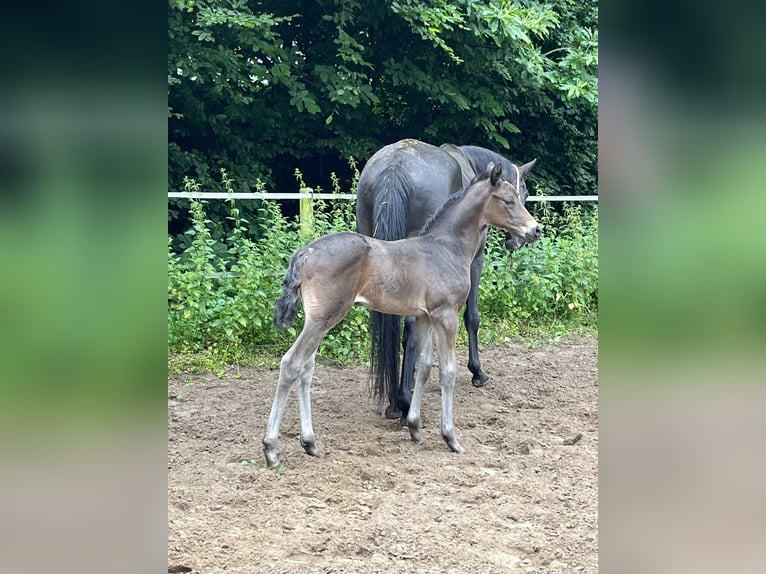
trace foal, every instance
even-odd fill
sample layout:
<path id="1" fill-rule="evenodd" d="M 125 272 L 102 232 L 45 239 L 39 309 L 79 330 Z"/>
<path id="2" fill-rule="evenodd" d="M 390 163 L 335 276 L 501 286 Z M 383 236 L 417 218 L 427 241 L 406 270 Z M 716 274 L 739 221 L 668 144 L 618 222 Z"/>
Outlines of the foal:
<path id="1" fill-rule="evenodd" d="M 318 345 L 327 332 L 344 318 L 353 305 L 359 304 L 382 313 L 415 317 L 418 344 L 413 395 L 406 421 L 412 440 L 421 442 L 420 409 L 425 382 L 429 378 L 432 362 L 432 334 L 436 338 L 440 368 L 442 409 L 441 434 L 453 452 L 462 453 L 463 449 L 456 438 L 453 422 L 453 393 L 456 372 L 455 341 L 460 309 L 465 302 L 470 286 L 470 266 L 483 240 L 483 233 L 487 226 L 494 226 L 530 243 L 541 237 L 541 227 L 527 211 L 514 186 L 501 178 L 503 165 L 490 163 L 465 191 L 452 196 L 426 225 L 419 236 L 395 241 L 385 241 L 350 232 L 333 233 L 319 238 L 293 254 L 275 310 L 275 325 L 281 329 L 291 324 L 297 313 L 297 299 L 302 298 L 305 318 L 303 330 L 282 359 L 278 383 L 263 441 L 265 459 L 272 469 L 279 464 L 276 449 L 280 425 L 290 390 L 297 382 L 301 429 L 300 442 L 306 452 L 313 456 L 322 456 L 315 443 L 311 417 L 310 388 Z"/>

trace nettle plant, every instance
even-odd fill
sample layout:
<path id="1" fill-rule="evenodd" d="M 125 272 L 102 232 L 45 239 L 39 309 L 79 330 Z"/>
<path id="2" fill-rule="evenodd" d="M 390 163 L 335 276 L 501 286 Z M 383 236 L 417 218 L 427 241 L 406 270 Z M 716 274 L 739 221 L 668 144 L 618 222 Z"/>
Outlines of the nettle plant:
<path id="1" fill-rule="evenodd" d="M 482 321 L 513 321 L 515 331 L 529 332 L 538 328 L 548 331 L 564 331 L 577 326 L 594 327 L 596 323 L 598 304 L 598 209 L 587 210 L 577 205 L 564 203 L 560 215 L 547 203 L 542 202 L 535 210 L 534 214 L 544 230 L 543 235 L 533 246 L 527 246 L 515 252 L 511 264 L 500 234 L 490 234 L 485 261 L 484 272 L 480 286 L 480 310 Z"/>
<path id="2" fill-rule="evenodd" d="M 256 211 L 260 239 L 252 240 L 247 230 L 251 223 L 242 217 L 235 200 L 229 199 L 228 232 L 224 237 L 212 237 L 212 223 L 206 216 L 205 201 L 194 200 L 190 202 L 191 227 L 187 233 L 191 238 L 189 245 L 180 255 L 173 252 L 169 237 L 168 284 L 168 341 L 170 354 L 207 354 L 219 361 L 230 362 L 245 360 L 254 353 L 277 357 L 287 349 L 297 334 L 299 323 L 283 332 L 277 332 L 273 326 L 273 305 L 281 292 L 282 282 L 290 257 L 295 249 L 319 235 L 336 231 L 351 231 L 355 229 L 355 214 L 353 202 L 340 200 L 329 202 L 315 200 L 313 224 L 309 236 L 302 235 L 298 221 L 285 218 L 276 201 L 261 201 Z M 327 336 L 320 350 L 321 355 L 346 362 L 367 357 L 368 335 L 367 315 L 365 309 L 355 309 L 344 322 Z M 232 182 L 222 169 L 223 188 L 233 192 Z M 195 181 L 186 179 L 186 190 L 193 191 L 200 189 Z M 341 193 L 339 180 L 334 176 L 334 192 Z M 296 175 L 303 184 L 299 171 Z"/>
<path id="3" fill-rule="evenodd" d="M 300 331 L 301 317 L 283 333 L 273 327 L 273 309 L 293 250 L 326 233 L 356 230 L 354 200 L 313 200 L 313 223 L 302 234 L 299 220 L 285 217 L 276 201 L 259 201 L 254 222 L 243 218 L 235 200 L 229 199 L 226 224 L 215 224 L 206 217 L 207 201 L 191 200 L 189 211 L 191 223 L 186 249 L 177 255 L 168 237 L 168 343 L 170 355 L 207 357 L 205 361 L 178 361 L 184 365 L 217 365 L 251 361 L 255 355 L 275 363 Z M 545 233 L 538 242 L 514 252 L 512 266 L 501 235 L 490 231 L 480 289 L 480 311 L 482 323 L 480 335 L 484 341 L 498 335 L 522 336 L 595 327 L 598 309 L 598 209 L 565 203 L 558 212 L 545 202 L 531 206 Z M 343 362 L 368 359 L 369 318 L 367 309 L 358 306 L 324 338 L 319 355 Z M 232 182 L 224 170 L 221 175 L 224 190 L 233 191 Z M 184 187 L 190 191 L 200 190 L 196 182 L 187 178 Z M 333 193 L 342 192 L 338 179 L 333 177 Z M 296 179 L 300 187 L 306 187 L 301 173 L 296 170 Z M 258 234 L 248 233 L 252 226 L 257 226 Z"/>

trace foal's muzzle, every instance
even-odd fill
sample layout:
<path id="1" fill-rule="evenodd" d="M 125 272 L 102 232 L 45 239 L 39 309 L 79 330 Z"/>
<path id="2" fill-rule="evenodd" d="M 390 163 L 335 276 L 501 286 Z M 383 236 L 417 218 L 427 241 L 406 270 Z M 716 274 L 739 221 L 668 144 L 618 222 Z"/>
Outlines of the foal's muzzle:
<path id="1" fill-rule="evenodd" d="M 527 243 L 531 243 L 535 241 L 540 238 L 542 232 L 539 224 L 535 224 L 532 228 L 527 230 L 524 235 L 524 238 Z"/>
<path id="2" fill-rule="evenodd" d="M 511 253 L 528 243 L 531 243 L 537 240 L 541 235 L 541 229 L 539 225 L 535 223 L 534 226 L 531 226 L 525 230 L 523 238 L 510 234 L 512 233 L 505 232 L 505 248 Z"/>

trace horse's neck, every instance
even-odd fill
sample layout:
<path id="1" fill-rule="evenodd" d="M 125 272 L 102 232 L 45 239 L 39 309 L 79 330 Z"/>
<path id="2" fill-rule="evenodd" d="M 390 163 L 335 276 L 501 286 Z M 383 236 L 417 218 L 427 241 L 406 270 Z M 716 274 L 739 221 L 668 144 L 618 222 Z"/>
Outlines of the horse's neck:
<path id="1" fill-rule="evenodd" d="M 462 188 L 467 188 L 470 183 L 475 176 L 477 172 L 468 157 L 457 147 L 451 144 L 446 144 L 441 147 L 457 161 L 461 170 L 462 182 Z"/>
<path id="2" fill-rule="evenodd" d="M 512 169 L 512 163 L 503 156 L 492 150 L 485 148 L 478 147 L 462 146 L 457 150 L 464 155 L 474 171 L 474 175 L 481 172 L 487 167 L 487 163 L 490 162 L 497 164 L 502 164 L 504 173 L 509 174 Z"/>
<path id="3" fill-rule="evenodd" d="M 428 235 L 437 240 L 448 245 L 451 251 L 458 255 L 462 255 L 472 260 L 481 241 L 486 225 L 482 218 L 483 202 L 480 197 L 473 194 L 460 199 L 452 208 L 447 210 L 434 224 Z"/>

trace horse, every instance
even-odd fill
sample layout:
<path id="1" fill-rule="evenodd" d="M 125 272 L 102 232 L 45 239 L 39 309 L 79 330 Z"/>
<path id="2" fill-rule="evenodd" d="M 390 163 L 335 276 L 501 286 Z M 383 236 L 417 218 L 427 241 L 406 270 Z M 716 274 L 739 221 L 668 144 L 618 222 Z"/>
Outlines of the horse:
<path id="1" fill-rule="evenodd" d="M 505 175 L 517 189 L 523 204 L 528 194 L 524 176 L 534 167 L 535 159 L 518 167 L 499 154 L 481 147 L 446 144 L 439 147 L 413 139 L 405 139 L 378 150 L 367 162 L 360 175 L 357 190 L 357 233 L 385 240 L 398 240 L 417 232 L 448 198 L 466 187 L 475 176 L 490 162 L 502 165 Z M 388 398 L 385 417 L 406 419 L 413 384 L 416 341 L 415 319 L 411 316 L 405 319 L 401 382 L 399 378 L 399 350 L 401 343 L 401 317 L 371 312 L 371 375 L 377 396 Z M 479 310 L 478 303 L 479 283 L 483 268 L 485 236 L 471 267 L 471 285 L 465 304 L 464 323 L 468 332 L 469 346 L 468 367 L 472 374 L 472 383 L 476 388 L 485 385 L 489 379 L 481 367 L 478 349 Z M 505 244 L 510 253 L 524 245 L 524 240 L 507 233 Z"/>
<path id="2" fill-rule="evenodd" d="M 420 408 L 425 382 L 430 375 L 434 336 L 438 351 L 442 404 L 441 435 L 454 453 L 464 452 L 456 437 L 453 420 L 453 392 L 456 376 L 455 341 L 460 312 L 471 286 L 471 265 L 483 243 L 487 226 L 497 227 L 529 243 L 540 238 L 541 228 L 525 207 L 516 187 L 502 178 L 503 164 L 490 164 L 465 190 L 454 195 L 429 219 L 419 235 L 395 241 L 386 241 L 353 232 L 339 232 L 322 236 L 293 253 L 283 283 L 283 290 L 275 305 L 274 322 L 277 329 L 284 329 L 295 321 L 300 297 L 304 311 L 304 325 L 296 340 L 281 359 L 278 382 L 262 443 L 268 468 L 278 468 L 277 445 L 280 425 L 291 389 L 297 384 L 300 422 L 300 443 L 308 455 L 323 456 L 316 444 L 311 415 L 310 389 L 318 346 L 328 331 L 342 320 L 354 305 L 362 305 L 377 312 L 414 317 L 418 343 L 413 392 L 406 420 L 412 442 L 421 443 L 421 423 Z"/>

